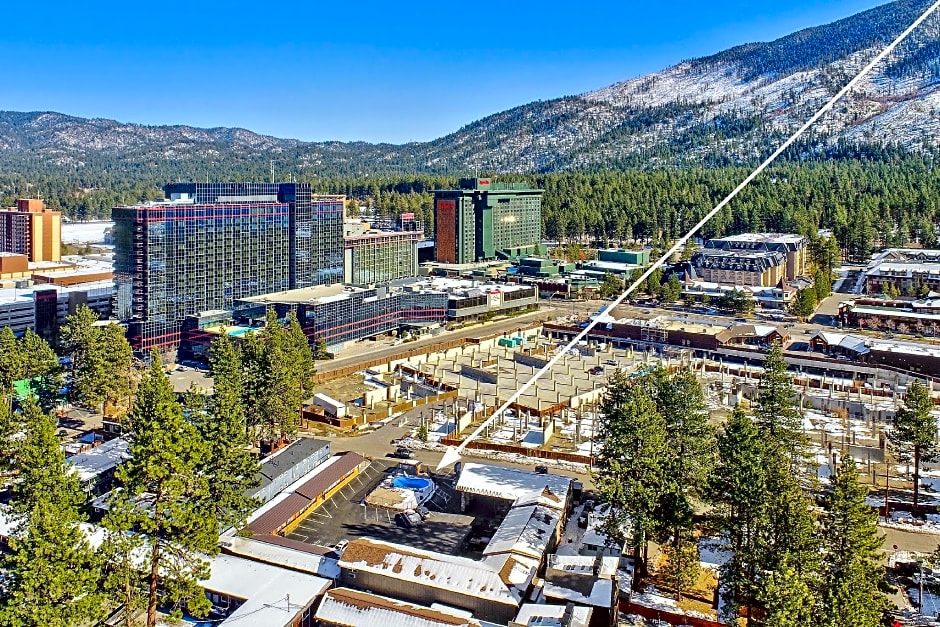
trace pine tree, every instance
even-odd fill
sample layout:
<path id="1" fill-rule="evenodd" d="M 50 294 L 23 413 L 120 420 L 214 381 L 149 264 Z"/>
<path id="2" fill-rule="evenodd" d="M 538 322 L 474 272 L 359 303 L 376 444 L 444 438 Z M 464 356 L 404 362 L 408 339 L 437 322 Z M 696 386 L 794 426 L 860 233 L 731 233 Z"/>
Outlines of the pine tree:
<path id="1" fill-rule="evenodd" d="M 786 559 L 781 565 L 779 569 L 769 574 L 762 596 L 766 612 L 764 622 L 764 627 L 805 627 L 812 624 L 815 601 L 807 582 Z"/>
<path id="2" fill-rule="evenodd" d="M 884 578 L 884 571 L 879 562 L 883 555 L 881 548 L 883 537 L 878 534 L 877 515 L 866 502 L 868 488 L 860 483 L 857 467 L 851 456 L 843 456 L 833 478 L 833 491 L 825 497 L 820 535 L 823 545 L 822 590 L 817 621 L 822 627 L 841 627 L 846 624 L 855 627 L 878 627 L 888 603 L 879 587 Z"/>
<path id="3" fill-rule="evenodd" d="M 754 413 L 760 436 L 767 446 L 769 451 L 775 451 L 788 459 L 792 473 L 805 473 L 809 462 L 808 444 L 802 429 L 802 419 L 798 406 L 798 401 L 792 387 L 792 379 L 787 371 L 787 365 L 783 358 L 781 346 L 775 342 L 768 352 L 763 364 L 763 372 L 760 379 L 757 406 Z"/>
<path id="4" fill-rule="evenodd" d="M 667 438 L 665 421 L 658 411 L 654 400 L 645 386 L 632 384 L 624 372 L 617 370 L 608 380 L 608 389 L 602 403 L 602 413 L 599 438 L 601 445 L 597 460 L 598 471 L 595 476 L 595 483 L 604 501 L 611 504 L 610 513 L 603 525 L 603 530 L 609 538 L 626 541 L 622 529 L 631 528 L 633 545 L 637 551 L 646 546 L 655 530 L 655 511 L 659 504 L 662 493 L 663 477 L 662 461 L 665 455 Z"/>
<path id="5" fill-rule="evenodd" d="M 687 371 L 671 375 L 662 368 L 640 381 L 647 386 L 665 423 L 666 446 L 662 462 L 662 489 L 655 513 L 657 542 L 673 542 L 672 552 L 680 556 L 682 551 L 681 542 L 691 536 L 696 502 L 700 502 L 706 489 L 708 475 L 714 462 L 714 433 L 708 424 L 708 416 L 701 384 L 692 372 Z"/>
<path id="6" fill-rule="evenodd" d="M 729 623 L 738 616 L 739 609 L 745 609 L 750 624 L 754 608 L 757 604 L 757 581 L 760 568 L 759 534 L 766 522 L 766 479 L 763 464 L 763 448 L 757 428 L 752 419 L 739 406 L 735 409 L 717 438 L 718 460 L 709 484 L 709 500 L 715 507 L 713 515 L 714 524 L 726 537 L 732 556 L 721 568 L 720 577 L 722 591 L 725 597 L 727 613 L 721 618 Z"/>
<path id="7" fill-rule="evenodd" d="M 295 365 L 297 379 L 301 389 L 302 400 L 313 392 L 312 376 L 316 373 L 314 355 L 310 345 L 310 340 L 304 332 L 296 316 L 296 312 L 292 310 L 288 313 L 287 342 L 291 356 L 291 362 Z"/>
<path id="8" fill-rule="evenodd" d="M 103 369 L 109 375 L 100 384 L 100 392 L 104 401 L 113 408 L 122 407 L 129 408 L 131 395 L 134 388 L 134 373 L 132 363 L 132 349 L 121 326 L 113 323 L 100 328 L 100 332 L 94 337 L 100 346 L 100 353 L 103 358 Z"/>
<path id="9" fill-rule="evenodd" d="M 147 589 L 147 627 L 156 627 L 158 603 L 169 603 L 175 608 L 184 606 L 195 616 L 205 615 L 210 606 L 197 582 L 208 576 L 208 564 L 203 557 L 218 554 L 219 522 L 205 469 L 210 462 L 210 449 L 193 424 L 186 420 L 160 362 L 159 355 L 153 352 L 151 365 L 140 384 L 132 410 L 128 416 L 130 458 L 118 467 L 116 476 L 123 488 L 114 492 L 104 524 L 111 532 L 124 535 L 134 530 L 142 535 L 146 555 L 143 566 Z M 128 564 L 111 564 L 110 571 L 126 571 Z"/>
<path id="10" fill-rule="evenodd" d="M 20 379 L 23 370 L 22 361 L 22 355 L 14 333 L 10 327 L 6 325 L 0 332 L 0 389 L 12 392 L 14 382 Z"/>
<path id="11" fill-rule="evenodd" d="M 106 376 L 100 355 L 92 355 L 93 336 L 97 335 L 97 328 L 95 324 L 98 315 L 86 305 L 81 305 L 74 313 L 67 315 L 66 324 L 61 331 L 61 342 L 67 353 L 72 359 L 72 369 L 73 379 L 71 388 L 72 392 L 71 398 L 73 402 L 94 406 L 93 390 L 95 381 Z"/>
<path id="12" fill-rule="evenodd" d="M 693 588 L 697 582 L 700 574 L 699 548 L 693 536 L 688 536 L 684 530 L 682 536 L 666 544 L 662 548 L 664 563 L 659 574 L 666 583 L 672 587 L 677 601 L 681 601 L 683 593 Z"/>
<path id="13" fill-rule="evenodd" d="M 902 407 L 896 412 L 893 429 L 889 434 L 889 439 L 902 455 L 911 458 L 914 464 L 914 515 L 919 515 L 918 506 L 919 502 L 920 470 L 922 462 L 934 461 L 937 457 L 937 443 L 936 439 L 937 423 L 936 419 L 931 413 L 933 405 L 929 390 L 920 381 L 915 380 L 904 394 Z"/>
<path id="14" fill-rule="evenodd" d="M 217 516 L 222 528 L 243 526 L 246 517 L 259 503 L 247 496 L 248 490 L 257 484 L 258 463 L 251 451 L 251 445 L 243 402 L 244 384 L 244 373 L 238 348 L 228 336 L 223 334 L 213 342 L 210 351 L 210 370 L 214 383 L 214 390 L 205 417 L 200 426 L 200 433 L 209 446 L 210 452 L 206 473 L 210 478 L 210 499 L 215 504 Z"/>
<path id="15" fill-rule="evenodd" d="M 84 498 L 77 477 L 66 462 L 57 437 L 53 419 L 42 412 L 33 399 L 26 399 L 23 408 L 24 437 L 15 442 L 13 454 L 18 475 L 11 503 L 11 511 L 16 522 L 16 530 L 10 540 L 12 555 L 4 559 L 4 568 L 10 576 L 4 583 L 4 593 L 0 599 L 0 623 L 14 627 L 39 626 L 65 627 L 94 623 L 103 617 L 103 600 L 98 589 L 99 561 L 81 529 L 78 509 Z"/>
<path id="16" fill-rule="evenodd" d="M 58 403 L 59 393 L 63 385 L 62 370 L 55 353 L 45 340 L 28 329 L 18 341 L 18 347 L 20 354 L 21 376 L 30 380 L 30 392 L 35 395 L 43 412 L 50 413 Z"/>

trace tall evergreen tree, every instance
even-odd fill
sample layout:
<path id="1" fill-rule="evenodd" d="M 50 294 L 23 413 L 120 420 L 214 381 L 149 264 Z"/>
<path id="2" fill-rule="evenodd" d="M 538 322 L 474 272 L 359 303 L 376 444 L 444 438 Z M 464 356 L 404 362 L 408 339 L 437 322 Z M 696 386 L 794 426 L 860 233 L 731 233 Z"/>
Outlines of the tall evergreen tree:
<path id="1" fill-rule="evenodd" d="M 209 462 L 210 448 L 192 423 L 186 420 L 160 362 L 158 354 L 153 353 L 150 367 L 140 384 L 132 410 L 127 417 L 130 459 L 119 466 L 116 475 L 123 487 L 113 495 L 103 524 L 114 533 L 124 535 L 133 530 L 141 534 L 145 550 L 142 568 L 147 586 L 147 627 L 155 627 L 157 620 L 157 606 L 162 603 L 170 604 L 176 611 L 185 606 L 196 617 L 207 613 L 209 604 L 197 582 L 208 576 L 208 564 L 203 557 L 217 554 L 220 527 L 215 505 L 211 500 L 210 479 L 204 471 Z M 125 572 L 129 565 L 117 564 L 110 567 L 112 571 Z"/>
<path id="2" fill-rule="evenodd" d="M 658 411 L 654 400 L 646 386 L 632 384 L 624 372 L 618 370 L 608 379 L 608 390 L 603 400 L 599 439 L 601 444 L 597 460 L 598 471 L 595 476 L 595 483 L 605 502 L 610 503 L 610 513 L 602 528 L 609 538 L 625 541 L 631 539 L 637 551 L 646 547 L 656 529 L 655 514 L 662 494 L 663 476 L 662 460 L 665 456 L 667 438 L 665 421 Z M 626 527 L 632 529 L 632 538 L 625 538 L 623 531 Z"/>
<path id="3" fill-rule="evenodd" d="M 758 577 L 760 570 L 759 532 L 766 523 L 766 479 L 762 456 L 763 448 L 756 425 L 738 405 L 717 437 L 718 461 L 710 478 L 709 499 L 714 506 L 713 518 L 715 525 L 727 538 L 728 547 L 732 553 L 730 559 L 721 567 L 720 578 L 722 592 L 726 600 L 726 612 L 722 619 L 730 624 L 739 614 L 739 610 L 743 609 L 750 625 L 753 620 L 753 610 L 758 604 Z"/>
<path id="4" fill-rule="evenodd" d="M 21 352 L 15 336 L 11 328 L 7 326 L 0 329 L 0 389 L 12 392 L 14 381 L 19 380 L 23 369 Z"/>
<path id="5" fill-rule="evenodd" d="M 798 405 L 798 400 L 792 386 L 792 379 L 788 372 L 780 344 L 776 342 L 771 346 L 764 360 L 757 401 L 757 406 L 754 413 L 760 435 L 770 451 L 775 451 L 788 459 L 792 473 L 805 474 L 809 461 L 809 456 L 806 437 L 802 430 L 802 418 Z"/>
<path id="6" fill-rule="evenodd" d="M 18 341 L 18 347 L 21 355 L 20 362 L 22 367 L 21 376 L 30 380 L 30 390 L 36 397 L 42 411 L 49 414 L 56 406 L 63 383 L 62 370 L 55 353 L 45 340 L 28 329 Z"/>
<path id="7" fill-rule="evenodd" d="M 24 401 L 23 414 L 24 436 L 14 444 L 14 461 L 18 474 L 10 507 L 17 525 L 10 541 L 12 555 L 4 559 L 4 567 L 9 577 L 4 583 L 4 593 L 0 598 L 0 623 L 14 627 L 40 626 L 62 627 L 92 624 L 103 617 L 104 605 L 98 589 L 99 561 L 80 527 L 79 507 L 84 499 L 77 477 L 66 462 L 55 429 L 54 421 L 31 398 Z"/>
<path id="8" fill-rule="evenodd" d="M 671 554 L 681 560 L 690 550 L 683 545 L 691 542 L 696 505 L 702 501 L 707 484 L 707 478 L 714 462 L 715 448 L 714 433 L 707 421 L 708 416 L 701 384 L 691 370 L 670 375 L 665 369 L 660 369 L 640 381 L 647 385 L 665 425 L 666 444 L 661 464 L 662 487 L 655 513 L 657 542 L 671 544 Z"/>
<path id="9" fill-rule="evenodd" d="M 209 477 L 210 500 L 215 504 L 216 514 L 222 528 L 242 526 L 248 513 L 257 506 L 257 502 L 247 496 L 247 491 L 257 484 L 258 461 L 252 453 L 243 401 L 244 387 L 244 374 L 240 353 L 231 338 L 224 334 L 212 343 L 210 354 L 210 371 L 215 385 L 205 418 L 199 425 L 200 434 L 208 444 L 210 451 L 206 473 Z"/>
<path id="10" fill-rule="evenodd" d="M 915 515 L 919 515 L 918 511 L 920 483 L 920 471 L 922 463 L 933 461 L 937 458 L 937 442 L 936 438 L 937 426 L 936 418 L 931 414 L 933 404 L 929 390 L 919 380 L 915 380 L 904 394 L 902 407 L 897 410 L 893 428 L 888 436 L 901 455 L 912 460 L 914 464 L 914 507 Z"/>
<path id="11" fill-rule="evenodd" d="M 878 516 L 866 502 L 868 488 L 860 483 L 856 464 L 850 456 L 843 457 L 833 477 L 833 491 L 825 497 L 820 535 L 823 547 L 822 592 L 816 624 L 825 627 L 841 627 L 845 625 L 856 627 L 878 627 L 888 603 L 886 598 L 879 588 L 884 578 L 884 568 L 878 563 L 884 554 L 881 549 L 883 537 L 879 535 L 877 525 Z"/>
<path id="12" fill-rule="evenodd" d="M 765 610 L 764 627 L 806 627 L 813 624 L 813 613 L 815 606 L 815 600 L 807 582 L 787 559 L 783 561 L 779 569 L 769 573 L 762 594 Z"/>

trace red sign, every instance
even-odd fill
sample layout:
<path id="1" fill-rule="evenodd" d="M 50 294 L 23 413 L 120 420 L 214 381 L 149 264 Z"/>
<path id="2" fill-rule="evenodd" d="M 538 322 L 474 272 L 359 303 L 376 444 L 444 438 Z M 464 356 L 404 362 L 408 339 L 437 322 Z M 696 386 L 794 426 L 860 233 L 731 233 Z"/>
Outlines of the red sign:
<path id="1" fill-rule="evenodd" d="M 415 218 L 415 214 L 413 213 L 404 213 L 400 215 L 402 221 L 403 220 L 414 220 Z"/>
<path id="2" fill-rule="evenodd" d="M 488 185 L 490 184 L 490 180 L 486 179 L 480 179 L 478 182 L 479 185 Z"/>

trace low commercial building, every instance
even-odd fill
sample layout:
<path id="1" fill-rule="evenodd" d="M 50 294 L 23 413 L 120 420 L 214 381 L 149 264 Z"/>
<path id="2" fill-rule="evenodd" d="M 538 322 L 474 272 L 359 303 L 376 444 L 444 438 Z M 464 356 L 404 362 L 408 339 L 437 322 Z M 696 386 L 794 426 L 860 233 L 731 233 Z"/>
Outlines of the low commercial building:
<path id="1" fill-rule="evenodd" d="M 940 335 L 940 298 L 928 298 L 914 301 L 905 300 L 858 299 L 841 303 L 839 307 L 839 317 L 844 326 L 888 332 L 935 337 Z"/>
<path id="2" fill-rule="evenodd" d="M 886 291 L 889 287 L 898 294 L 906 296 L 914 296 L 930 292 L 940 292 L 940 250 L 900 249 L 887 249 L 876 256 L 864 271 L 864 289 L 866 294 L 876 296 Z"/>
<path id="3" fill-rule="evenodd" d="M 476 463 L 463 463 L 460 469 L 456 490 L 461 493 L 462 510 L 466 508 L 470 498 L 488 499 L 522 505 L 528 499 L 536 498 L 541 503 L 560 511 L 566 511 L 570 500 L 573 480 L 569 477 L 552 474 L 542 474 L 520 469 Z"/>
<path id="4" fill-rule="evenodd" d="M 199 583 L 212 603 L 216 613 L 224 617 L 217 625 L 249 625 L 261 627 L 313 627 L 315 606 L 332 585 L 332 580 L 273 565 L 228 555 L 222 554 L 208 559 L 210 576 Z"/>
<path id="5" fill-rule="evenodd" d="M 531 584 L 534 571 L 515 563 L 509 564 L 503 572 L 498 572 L 481 563 L 470 559 L 415 549 L 410 547 L 361 537 L 349 543 L 339 561 L 341 572 L 340 581 L 345 586 L 368 590 L 373 593 L 427 606 L 435 603 L 468 611 L 476 619 L 505 625 L 516 616 L 525 591 Z M 522 589 L 512 582 L 520 582 Z"/>
<path id="6" fill-rule="evenodd" d="M 300 438 L 281 450 L 265 459 L 257 474 L 258 486 L 252 489 L 250 496 L 259 500 L 262 504 L 268 502 L 291 484 L 298 480 L 329 459 L 331 454 L 330 441 L 311 438 Z"/>
<path id="7" fill-rule="evenodd" d="M 447 318 L 447 293 L 421 282 L 409 282 L 404 284 L 385 284 L 367 288 L 348 285 L 323 286 L 268 294 L 239 301 L 234 312 L 235 321 L 247 327 L 257 326 L 263 321 L 268 307 L 273 307 L 282 318 L 292 309 L 296 312 L 298 320 L 312 342 L 323 340 L 331 347 L 341 347 L 344 343 L 392 332 L 408 326 L 443 325 Z"/>
<path id="8" fill-rule="evenodd" d="M 317 622 L 324 627 L 375 627 L 386 626 L 409 627 L 480 627 L 480 622 L 465 613 L 441 606 L 429 607 L 406 602 L 379 595 L 346 588 L 336 588 L 326 593 L 315 615 Z"/>
<path id="9" fill-rule="evenodd" d="M 87 305 L 102 318 L 110 318 L 115 291 L 113 281 L 101 281 L 68 286 L 54 285 L 39 285 L 30 280 L 22 280 L 14 283 L 9 287 L 0 288 L 0 326 L 9 326 L 17 336 L 30 329 L 48 340 L 54 338 L 59 328 L 65 324 L 67 315 L 74 312 L 82 305 Z"/>
<path id="10" fill-rule="evenodd" d="M 572 604 L 579 607 L 587 607 L 592 609 L 589 627 L 614 627 L 617 623 L 619 599 L 619 587 L 617 579 L 618 558 L 599 555 L 593 557 L 553 555 L 549 559 L 542 593 L 546 603 L 563 605 Z"/>
<path id="11" fill-rule="evenodd" d="M 876 364 L 932 375 L 940 372 L 940 346 L 922 343 L 899 341 L 823 331 L 818 331 L 810 338 L 810 348 L 831 356 L 843 357 L 847 360 L 861 363 Z"/>
<path id="12" fill-rule="evenodd" d="M 592 608 L 584 607 L 578 607 L 573 604 L 561 605 L 551 605 L 528 603 L 522 606 L 519 613 L 514 620 L 509 623 L 509 627 L 587 627 L 591 624 Z"/>
<path id="13" fill-rule="evenodd" d="M 114 475 L 118 466 L 129 458 L 129 444 L 124 438 L 115 438 L 89 450 L 69 457 L 67 461 L 77 475 L 84 490 L 89 496 L 96 497 L 102 495 L 112 489 L 114 482 Z"/>
<path id="14" fill-rule="evenodd" d="M 293 523 L 300 520 L 330 497 L 339 489 L 360 473 L 370 462 L 355 452 L 345 452 L 333 456 L 285 488 L 248 518 L 248 528 L 256 538 L 278 535 L 290 529 Z"/>

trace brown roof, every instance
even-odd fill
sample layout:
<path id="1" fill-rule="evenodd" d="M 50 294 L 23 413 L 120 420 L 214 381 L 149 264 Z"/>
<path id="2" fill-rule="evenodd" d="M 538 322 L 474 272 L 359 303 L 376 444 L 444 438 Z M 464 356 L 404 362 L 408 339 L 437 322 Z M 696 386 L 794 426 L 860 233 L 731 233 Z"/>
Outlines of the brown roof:
<path id="1" fill-rule="evenodd" d="M 480 625 L 476 620 L 459 617 L 426 607 L 412 604 L 373 594 L 354 590 L 347 588 L 335 588 L 327 592 L 327 596 L 353 607 L 366 610 L 373 607 L 380 607 L 404 614 L 418 617 L 444 624 L 457 626 Z"/>
<path id="2" fill-rule="evenodd" d="M 311 503 L 310 499 L 297 493 L 293 493 L 249 524 L 249 528 L 254 535 L 274 534 L 278 531 Z"/>
<path id="3" fill-rule="evenodd" d="M 292 549 L 316 555 L 327 556 L 331 554 L 335 554 L 335 550 L 324 547 L 276 535 L 255 535 L 252 539 L 274 545 Z"/>
<path id="4" fill-rule="evenodd" d="M 346 475 L 364 461 L 364 457 L 354 452 L 347 452 L 338 455 L 339 459 L 334 462 L 296 489 L 295 493 L 303 496 L 312 501 L 317 499 L 334 486 Z"/>
<path id="5" fill-rule="evenodd" d="M 286 498 L 256 520 L 249 524 L 249 528 L 254 535 L 262 535 L 275 534 L 284 526 L 317 499 L 334 486 L 346 475 L 364 461 L 364 457 L 354 452 L 348 452 L 337 455 L 339 458 L 302 485 Z"/>

